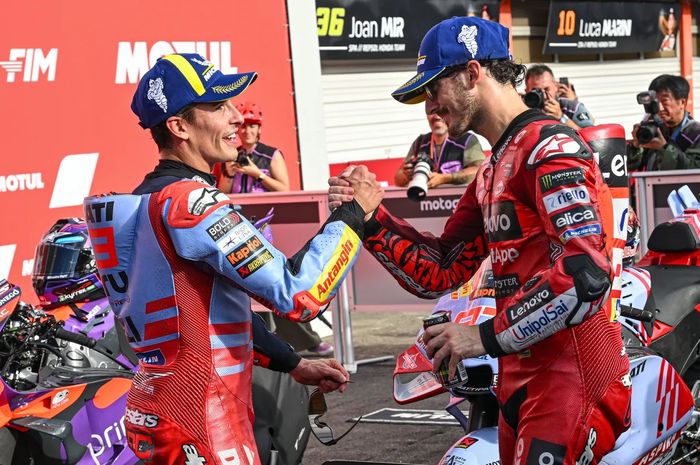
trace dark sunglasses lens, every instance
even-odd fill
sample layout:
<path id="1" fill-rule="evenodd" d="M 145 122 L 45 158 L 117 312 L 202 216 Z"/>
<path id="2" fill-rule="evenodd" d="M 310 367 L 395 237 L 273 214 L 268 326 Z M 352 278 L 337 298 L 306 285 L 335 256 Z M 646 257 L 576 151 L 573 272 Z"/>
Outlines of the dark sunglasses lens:
<path id="1" fill-rule="evenodd" d="M 317 417 L 313 417 L 309 416 L 309 422 L 311 426 L 311 430 L 314 435 L 322 444 L 327 445 L 332 445 L 336 442 L 334 439 L 332 429 L 328 425 L 323 422 Z"/>
<path id="2" fill-rule="evenodd" d="M 324 394 L 316 389 L 309 397 L 309 403 L 308 414 L 311 415 L 321 416 L 327 412 L 327 407 Z"/>

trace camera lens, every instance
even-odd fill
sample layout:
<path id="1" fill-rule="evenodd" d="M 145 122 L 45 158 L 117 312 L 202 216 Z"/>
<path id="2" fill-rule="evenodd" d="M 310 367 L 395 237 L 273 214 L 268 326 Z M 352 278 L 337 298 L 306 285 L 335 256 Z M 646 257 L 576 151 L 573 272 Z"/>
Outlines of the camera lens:
<path id="1" fill-rule="evenodd" d="M 524 94 L 523 99 L 524 103 L 530 108 L 537 109 L 544 109 L 545 98 L 544 93 L 540 88 L 536 88 Z"/>
<path id="2" fill-rule="evenodd" d="M 637 139 L 640 144 L 646 144 L 656 137 L 658 129 L 655 125 L 642 124 L 637 131 Z"/>
<path id="3" fill-rule="evenodd" d="M 428 187 L 427 183 L 431 172 L 431 167 L 430 163 L 424 160 L 420 160 L 415 163 L 411 180 L 408 185 L 408 189 L 407 194 L 409 199 L 416 201 L 418 201 L 427 196 Z"/>

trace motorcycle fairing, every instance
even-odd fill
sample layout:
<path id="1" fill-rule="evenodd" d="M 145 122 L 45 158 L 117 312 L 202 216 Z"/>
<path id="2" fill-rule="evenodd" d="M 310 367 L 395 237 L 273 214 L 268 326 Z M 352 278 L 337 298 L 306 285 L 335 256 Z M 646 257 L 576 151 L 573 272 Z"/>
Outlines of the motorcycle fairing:
<path id="1" fill-rule="evenodd" d="M 645 348 L 630 348 L 628 352 L 631 368 L 630 373 L 632 384 L 632 414 L 630 428 L 619 437 L 613 450 L 603 457 L 602 464 L 613 465 L 626 465 L 635 463 L 649 452 L 672 437 L 677 438 L 672 448 L 675 449 L 679 433 L 691 418 L 693 409 L 693 399 L 692 395 L 680 376 L 667 361 Z M 649 425 L 658 425 L 658 428 L 649 428 Z"/>

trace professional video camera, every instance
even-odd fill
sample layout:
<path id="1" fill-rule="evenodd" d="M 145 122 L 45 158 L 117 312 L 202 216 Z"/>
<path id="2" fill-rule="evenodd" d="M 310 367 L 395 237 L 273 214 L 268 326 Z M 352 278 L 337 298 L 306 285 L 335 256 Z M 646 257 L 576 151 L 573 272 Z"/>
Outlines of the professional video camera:
<path id="1" fill-rule="evenodd" d="M 523 101 L 529 108 L 538 109 L 543 109 L 546 99 L 545 92 L 539 88 L 535 88 L 523 95 Z"/>
<path id="2" fill-rule="evenodd" d="M 418 201 L 427 196 L 428 187 L 427 183 L 433 168 L 433 163 L 430 157 L 427 153 L 421 152 L 416 157 L 410 182 L 409 181 L 407 194 L 408 198 L 415 201 Z"/>
<path id="3" fill-rule="evenodd" d="M 663 122 L 658 115 L 659 105 L 655 91 L 651 90 L 637 94 L 637 102 L 644 106 L 645 113 L 649 115 L 640 125 L 637 131 L 637 140 L 640 145 L 646 144 L 648 143 L 657 136 L 659 129 L 665 126 Z"/>

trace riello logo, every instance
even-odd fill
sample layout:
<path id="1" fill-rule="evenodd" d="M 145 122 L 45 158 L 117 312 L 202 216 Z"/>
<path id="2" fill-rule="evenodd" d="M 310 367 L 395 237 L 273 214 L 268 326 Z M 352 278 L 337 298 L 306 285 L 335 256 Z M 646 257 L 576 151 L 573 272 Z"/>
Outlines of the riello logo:
<path id="1" fill-rule="evenodd" d="M 115 80 L 117 84 L 137 83 L 143 75 L 161 56 L 177 53 L 197 53 L 203 56 L 226 74 L 237 73 L 237 67 L 231 66 L 231 42 L 226 42 L 213 41 L 209 42 L 201 41 L 158 41 L 149 47 L 148 42 L 119 42 L 118 47 Z"/>
<path id="2" fill-rule="evenodd" d="M 0 61 L 0 65 L 6 72 L 6 82 L 10 83 L 17 82 L 37 82 L 41 80 L 45 80 L 51 82 L 55 80 L 58 52 L 58 48 L 52 48 L 46 54 L 42 49 L 36 48 L 11 48 L 9 54 L 9 61 Z"/>

